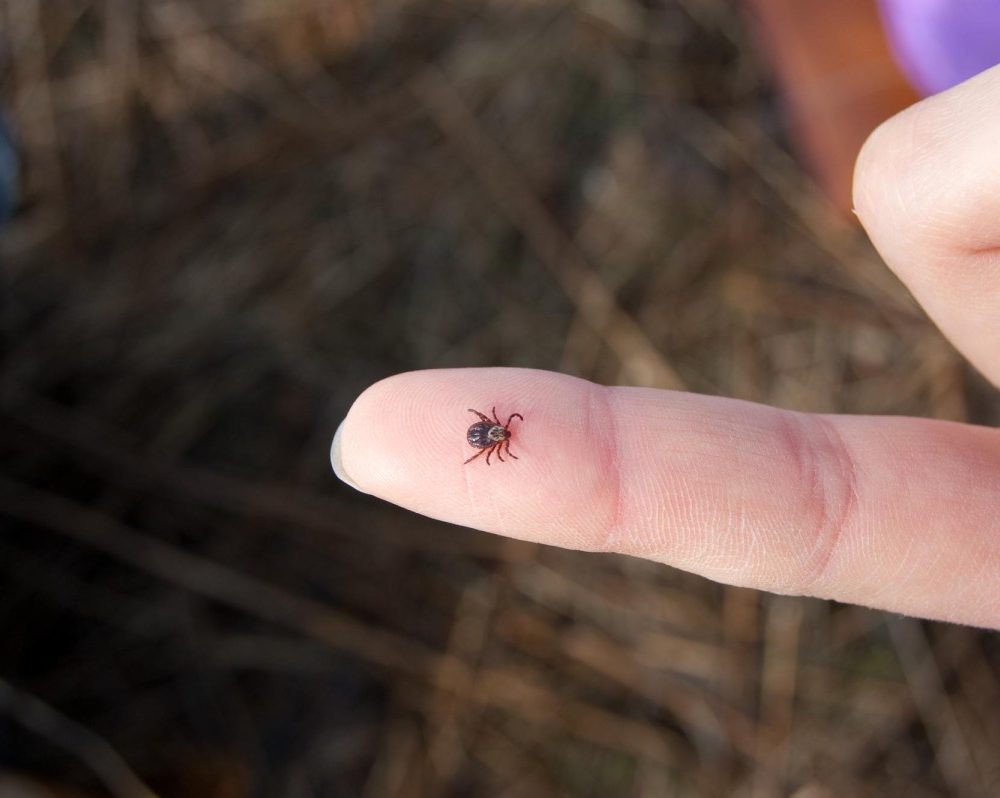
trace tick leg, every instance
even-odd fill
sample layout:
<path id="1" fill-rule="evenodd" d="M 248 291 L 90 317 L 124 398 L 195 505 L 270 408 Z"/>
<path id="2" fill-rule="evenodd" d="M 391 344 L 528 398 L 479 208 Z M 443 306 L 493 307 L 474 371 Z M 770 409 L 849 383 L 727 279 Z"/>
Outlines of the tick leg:
<path id="1" fill-rule="evenodd" d="M 480 456 L 484 453 L 485 449 L 482 449 L 479 451 L 474 455 L 465 461 L 464 462 L 463 464 L 467 464 L 471 462 L 473 460 Z"/>
<path id="2" fill-rule="evenodd" d="M 505 462 L 502 457 L 502 454 L 503 448 L 502 444 L 497 444 L 496 450 L 497 456 L 500 461 L 501 462 Z"/>
<path id="3" fill-rule="evenodd" d="M 520 459 L 515 455 L 514 455 L 510 452 L 509 443 L 509 439 L 508 439 L 506 440 L 505 441 L 506 447 L 506 451 L 509 457 L 510 457 L 514 459 Z"/>
<path id="4" fill-rule="evenodd" d="M 487 465 L 490 465 L 490 457 L 496 448 L 496 443 L 487 450 L 487 454 L 486 461 Z"/>
<path id="5" fill-rule="evenodd" d="M 471 408 L 467 411 L 475 414 L 483 421 L 488 423 L 492 420 L 489 417 Z"/>
<path id="6" fill-rule="evenodd" d="M 498 418 L 497 417 L 495 405 L 492 409 L 493 417 L 493 419 L 497 425 L 497 426 L 501 426 Z"/>
<path id="7" fill-rule="evenodd" d="M 509 418 L 507 424 L 504 426 L 509 427 L 510 424 L 513 418 L 516 417 L 520 419 L 522 421 L 524 420 L 522 415 L 518 413 L 513 413 Z"/>

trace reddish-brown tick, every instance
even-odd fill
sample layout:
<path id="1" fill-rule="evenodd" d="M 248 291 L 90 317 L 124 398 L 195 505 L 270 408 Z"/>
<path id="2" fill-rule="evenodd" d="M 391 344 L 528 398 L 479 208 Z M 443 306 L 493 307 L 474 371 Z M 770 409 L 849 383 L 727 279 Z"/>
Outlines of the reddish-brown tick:
<path id="1" fill-rule="evenodd" d="M 518 413 L 511 414 L 506 424 L 501 424 L 496 414 L 496 408 L 492 407 L 493 419 L 473 409 L 468 409 L 482 420 L 471 425 L 467 432 L 468 445 L 481 450 L 464 462 L 467 464 L 486 452 L 486 464 L 490 465 L 490 457 L 495 450 L 499 461 L 504 462 L 502 455 L 502 447 L 506 447 L 506 454 L 515 459 L 520 459 L 511 453 L 509 448 L 511 435 L 509 427 L 511 422 L 515 417 L 523 421 L 523 416 Z"/>

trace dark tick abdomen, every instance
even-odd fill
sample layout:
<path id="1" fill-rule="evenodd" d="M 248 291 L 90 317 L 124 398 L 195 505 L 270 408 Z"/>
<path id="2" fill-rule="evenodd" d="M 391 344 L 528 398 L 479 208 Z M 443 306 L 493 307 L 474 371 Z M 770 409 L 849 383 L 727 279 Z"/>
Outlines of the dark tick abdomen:
<path id="1" fill-rule="evenodd" d="M 484 448 L 492 445 L 496 442 L 489 438 L 489 431 L 494 425 L 487 422 L 478 422 L 469 427 L 467 434 L 467 440 L 470 445 L 476 448 Z"/>

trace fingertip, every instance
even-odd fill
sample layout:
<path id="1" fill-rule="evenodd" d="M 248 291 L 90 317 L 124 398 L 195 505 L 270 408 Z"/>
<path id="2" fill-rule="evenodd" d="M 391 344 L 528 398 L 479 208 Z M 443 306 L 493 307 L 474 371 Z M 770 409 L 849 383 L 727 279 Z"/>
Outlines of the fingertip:
<path id="1" fill-rule="evenodd" d="M 335 475 L 343 482 L 358 491 L 363 492 L 359 485 L 349 476 L 343 462 L 342 445 L 344 422 L 342 421 L 335 433 L 332 442 L 330 452 L 330 461 Z"/>
<path id="2" fill-rule="evenodd" d="M 885 121 L 869 134 L 856 157 L 853 175 L 852 188 L 852 195 L 853 211 L 861 221 L 864 227 L 868 229 L 871 216 L 873 191 L 876 184 L 874 171 L 881 161 L 878 154 Z"/>
<path id="3" fill-rule="evenodd" d="M 919 104 L 910 107 L 879 124 L 867 137 L 856 158 L 853 176 L 852 195 L 854 210 L 876 245 L 880 247 L 888 243 L 885 239 L 888 234 L 898 235 L 909 232 L 908 228 L 897 226 L 900 214 L 907 215 L 907 205 L 911 204 L 909 182 L 913 174 L 916 142 L 913 135 L 914 117 L 922 112 Z"/>
<path id="4" fill-rule="evenodd" d="M 372 490 L 372 472 L 377 477 L 380 470 L 378 453 L 381 449 L 378 432 L 401 416 L 401 397 L 408 395 L 403 375 L 392 375 L 370 385 L 355 399 L 346 416 L 337 429 L 331 447 L 331 462 L 335 474 L 344 482 L 360 492 L 378 494 L 379 490 Z M 412 424 L 403 423 L 402 428 L 412 428 Z M 376 477 L 374 484 L 379 485 Z"/>
<path id="5" fill-rule="evenodd" d="M 478 368 L 418 371 L 395 375 L 372 385 L 355 400 L 336 437 L 330 458 L 339 477 L 360 490 L 433 518 L 524 539 L 590 549 L 602 538 L 600 526 L 614 504 L 605 464 L 603 435 L 590 435 L 593 385 L 584 381 L 554 373 L 516 368 Z M 503 422 L 514 416 L 511 444 L 489 464 L 484 457 L 465 463 L 475 451 L 467 443 L 468 428 L 476 419 L 467 408 L 491 414 L 494 407 Z"/>
<path id="6" fill-rule="evenodd" d="M 879 248 L 890 247 L 890 257 L 898 249 L 917 246 L 924 257 L 941 253 L 958 254 L 995 244 L 995 203 L 997 174 L 995 142 L 1000 126 L 1000 115 L 996 110 L 1000 94 L 1000 65 L 949 90 L 921 100 L 879 124 L 868 137 L 856 158 L 853 182 L 853 201 L 863 222 Z"/>

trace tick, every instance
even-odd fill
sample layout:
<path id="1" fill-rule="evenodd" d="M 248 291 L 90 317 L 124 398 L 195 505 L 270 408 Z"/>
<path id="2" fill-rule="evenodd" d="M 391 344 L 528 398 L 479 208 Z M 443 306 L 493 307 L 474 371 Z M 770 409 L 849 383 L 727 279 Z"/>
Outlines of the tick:
<path id="1" fill-rule="evenodd" d="M 473 409 L 468 411 L 478 416 L 481 420 L 472 424 L 467 431 L 467 440 L 469 445 L 481 450 L 463 463 L 467 464 L 486 452 L 486 464 L 490 465 L 490 456 L 495 451 L 500 462 L 505 462 L 502 456 L 502 448 L 506 446 L 506 454 L 515 459 L 520 459 L 511 453 L 509 448 L 511 435 L 509 427 L 511 422 L 515 417 L 523 421 L 523 416 L 518 413 L 511 414 L 506 424 L 501 424 L 496 414 L 496 408 L 492 407 L 493 419 Z"/>

